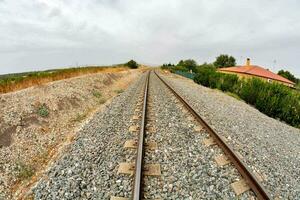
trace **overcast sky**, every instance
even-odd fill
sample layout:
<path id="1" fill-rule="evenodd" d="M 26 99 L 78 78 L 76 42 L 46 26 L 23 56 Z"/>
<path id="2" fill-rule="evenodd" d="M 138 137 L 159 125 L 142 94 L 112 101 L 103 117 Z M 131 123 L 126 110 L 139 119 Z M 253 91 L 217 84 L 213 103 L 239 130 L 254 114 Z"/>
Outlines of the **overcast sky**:
<path id="1" fill-rule="evenodd" d="M 161 64 L 165 62 L 177 63 L 181 59 L 194 58 L 198 63 L 211 62 L 221 53 L 230 54 L 234 56 L 239 64 L 243 64 L 246 58 L 250 57 L 253 63 L 270 69 L 276 72 L 281 68 L 289 70 L 300 78 L 300 1 L 296 0 L 212 0 L 83 0 L 0 0 L 0 74 L 45 69 L 59 67 L 92 64 L 105 65 L 125 62 L 131 59 L 147 64 Z"/>

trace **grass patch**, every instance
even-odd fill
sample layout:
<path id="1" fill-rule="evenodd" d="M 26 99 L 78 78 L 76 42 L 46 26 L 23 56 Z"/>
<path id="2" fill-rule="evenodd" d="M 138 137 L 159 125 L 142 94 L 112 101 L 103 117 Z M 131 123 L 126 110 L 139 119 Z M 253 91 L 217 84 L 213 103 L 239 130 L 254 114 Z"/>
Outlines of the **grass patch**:
<path id="1" fill-rule="evenodd" d="M 242 100 L 238 95 L 231 92 L 225 92 L 226 94 L 238 100 L 241 100 L 242 102 Z"/>
<path id="2" fill-rule="evenodd" d="M 98 101 L 100 105 L 101 104 L 104 104 L 106 101 L 106 99 L 102 98 Z"/>
<path id="3" fill-rule="evenodd" d="M 49 111 L 46 105 L 47 104 L 41 104 L 43 105 L 39 106 L 37 111 L 38 115 L 42 117 L 46 117 L 49 116 Z"/>
<path id="4" fill-rule="evenodd" d="M 124 90 L 123 89 L 120 89 L 113 91 L 118 94 L 120 94 L 124 92 Z"/>
<path id="5" fill-rule="evenodd" d="M 92 93 L 94 97 L 99 98 L 103 97 L 102 96 L 102 94 L 98 91 L 94 90 Z"/>
<path id="6" fill-rule="evenodd" d="M 71 121 L 75 122 L 79 122 L 83 120 L 87 117 L 87 113 L 81 113 L 83 114 L 77 113 L 76 117 Z"/>
<path id="7" fill-rule="evenodd" d="M 16 168 L 17 174 L 18 179 L 23 180 L 27 179 L 34 175 L 35 169 L 33 167 L 22 162 L 17 162 Z"/>

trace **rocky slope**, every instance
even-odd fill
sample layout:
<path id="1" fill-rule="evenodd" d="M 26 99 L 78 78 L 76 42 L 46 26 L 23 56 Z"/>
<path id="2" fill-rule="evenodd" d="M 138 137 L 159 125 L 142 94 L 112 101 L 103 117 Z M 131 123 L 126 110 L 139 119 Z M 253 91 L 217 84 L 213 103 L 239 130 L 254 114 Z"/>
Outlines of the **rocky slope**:
<path id="1" fill-rule="evenodd" d="M 21 192 L 38 179 L 39 173 L 43 170 L 50 160 L 55 158 L 58 154 L 58 149 L 63 148 L 66 144 L 71 143 L 77 131 L 88 118 L 97 110 L 101 109 L 106 102 L 126 89 L 130 83 L 140 75 L 142 71 L 134 70 L 129 70 L 125 71 L 112 73 L 100 73 L 87 75 L 37 86 L 19 91 L 0 95 L 0 199 L 10 199 L 12 194 L 17 194 Z"/>

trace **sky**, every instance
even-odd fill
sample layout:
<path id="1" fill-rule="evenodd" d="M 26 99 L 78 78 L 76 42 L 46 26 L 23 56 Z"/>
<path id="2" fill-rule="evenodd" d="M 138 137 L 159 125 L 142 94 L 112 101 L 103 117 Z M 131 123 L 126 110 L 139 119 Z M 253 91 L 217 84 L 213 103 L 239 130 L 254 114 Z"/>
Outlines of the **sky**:
<path id="1" fill-rule="evenodd" d="M 252 64 L 259 65 L 276 72 L 281 69 L 288 70 L 300 78 L 300 0 L 253 0 L 249 1 L 241 0 L 128 0 L 0 0 L 0 74 L 65 67 L 89 65 L 107 65 L 123 63 L 133 59 L 140 63 L 152 65 L 158 65 L 169 62 L 176 63 L 181 59 L 194 59 L 200 64 L 204 62 L 213 62 L 219 54 L 229 54 L 236 58 L 238 64 L 244 64 L 247 57 L 251 58 Z"/>

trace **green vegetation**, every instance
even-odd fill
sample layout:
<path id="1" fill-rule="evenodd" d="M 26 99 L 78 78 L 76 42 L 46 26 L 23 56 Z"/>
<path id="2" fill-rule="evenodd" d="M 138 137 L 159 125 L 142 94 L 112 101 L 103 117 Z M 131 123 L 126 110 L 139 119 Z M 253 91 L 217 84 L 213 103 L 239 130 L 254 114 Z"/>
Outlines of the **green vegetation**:
<path id="1" fill-rule="evenodd" d="M 17 162 L 16 166 L 17 176 L 20 180 L 28 179 L 29 178 L 33 175 L 35 170 L 34 169 L 32 166 L 24 164 L 23 162 Z"/>
<path id="2" fill-rule="evenodd" d="M 42 105 L 38 107 L 37 113 L 42 117 L 47 117 L 49 115 L 49 111 L 46 105 L 47 104 L 42 104 Z"/>
<path id="3" fill-rule="evenodd" d="M 225 92 L 226 94 L 238 100 L 242 100 L 237 94 L 229 92 Z"/>
<path id="4" fill-rule="evenodd" d="M 221 68 L 224 67 L 229 67 L 234 66 L 236 65 L 236 61 L 234 57 L 232 56 L 227 55 L 225 54 L 221 54 L 221 55 L 217 57 L 215 62 L 213 63 L 215 67 Z"/>
<path id="5" fill-rule="evenodd" d="M 226 74 L 216 72 L 214 68 L 207 67 L 201 69 L 194 78 L 194 81 L 199 84 L 212 88 L 216 88 L 226 92 L 229 92 L 236 95 L 243 100 L 248 103 L 255 106 L 257 109 L 271 117 L 282 120 L 295 127 L 300 127 L 300 94 L 285 86 L 280 84 L 274 83 L 268 83 L 260 79 L 255 78 L 239 80 L 236 75 Z"/>
<path id="6" fill-rule="evenodd" d="M 296 78 L 293 74 L 288 71 L 283 70 L 279 70 L 277 74 L 284 77 L 293 82 L 296 83 L 300 82 L 300 80 Z"/>
<path id="7" fill-rule="evenodd" d="M 138 63 L 136 61 L 132 60 L 131 60 L 125 64 L 126 66 L 132 69 L 137 69 L 138 67 Z"/>
<path id="8" fill-rule="evenodd" d="M 76 117 L 70 121 L 76 122 L 79 122 L 83 120 L 87 117 L 87 112 L 83 113 L 79 114 L 81 113 L 77 113 Z"/>
<path id="9" fill-rule="evenodd" d="M 296 84 L 295 87 L 298 92 L 300 91 L 300 79 L 295 77 L 292 73 L 286 70 L 279 70 L 277 74 L 284 77 L 293 82 Z"/>
<path id="10" fill-rule="evenodd" d="M 179 66 L 183 67 L 187 69 L 187 71 L 191 71 L 195 72 L 197 66 L 197 62 L 195 60 L 191 59 L 186 59 L 188 60 L 180 60 L 178 64 L 176 65 Z"/>
<path id="11" fill-rule="evenodd" d="M 119 90 L 115 90 L 115 93 L 119 94 L 124 92 L 124 90 L 122 89 L 117 89 Z"/>
<path id="12" fill-rule="evenodd" d="M 297 86 L 295 86 L 298 91 L 300 91 L 300 81 L 295 85 Z"/>
<path id="13" fill-rule="evenodd" d="M 106 102 L 106 101 L 105 97 L 102 95 L 102 93 L 96 90 L 93 90 L 92 92 L 93 96 L 97 98 L 97 102 L 100 104 L 102 104 Z"/>
<path id="14" fill-rule="evenodd" d="M 174 73 L 174 72 L 179 71 L 196 73 L 200 71 L 201 71 L 202 68 L 206 68 L 208 67 L 213 68 L 226 67 L 231 66 L 235 66 L 236 64 L 235 58 L 232 56 L 231 56 L 224 54 L 219 55 L 221 56 L 216 57 L 216 58 L 215 62 L 211 63 L 206 63 L 206 62 L 201 65 L 198 65 L 196 61 L 192 59 L 182 60 L 179 61 L 177 65 L 171 64 L 172 63 L 164 64 L 160 68 L 169 70 Z"/>
<path id="15" fill-rule="evenodd" d="M 165 69 L 169 70 L 174 73 L 176 71 L 191 72 L 189 71 L 195 72 L 197 67 L 197 62 L 195 60 L 191 59 L 186 59 L 188 60 L 180 60 L 178 64 L 176 65 L 170 63 L 166 64 L 164 64 L 160 67 L 163 69 Z"/>
<path id="16" fill-rule="evenodd" d="M 99 91 L 93 90 L 92 92 L 93 96 L 97 98 L 101 98 L 102 96 L 102 95 Z"/>
<path id="17" fill-rule="evenodd" d="M 101 104 L 104 104 L 106 101 L 106 99 L 102 98 L 98 101 L 100 105 Z"/>

